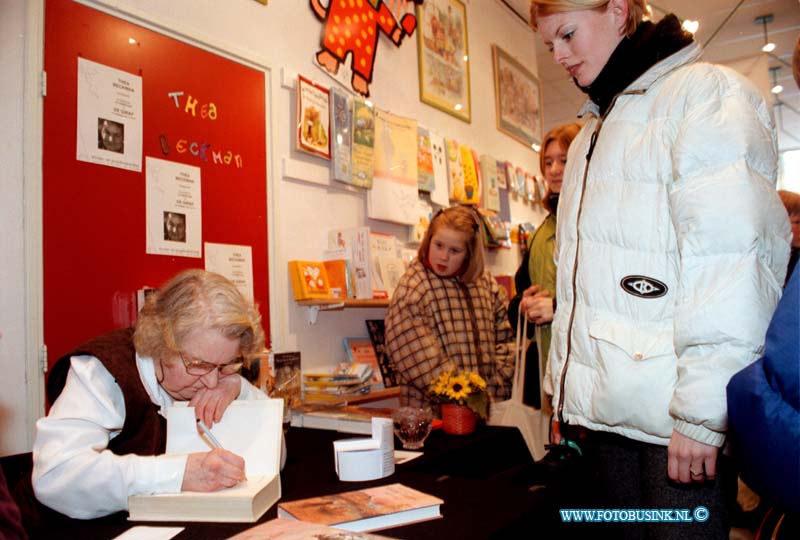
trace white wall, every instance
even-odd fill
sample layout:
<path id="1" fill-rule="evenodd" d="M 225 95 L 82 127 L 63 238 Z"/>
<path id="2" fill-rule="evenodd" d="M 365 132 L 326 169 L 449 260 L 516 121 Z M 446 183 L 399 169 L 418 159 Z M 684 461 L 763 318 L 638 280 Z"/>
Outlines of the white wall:
<path id="1" fill-rule="evenodd" d="M 282 71 L 289 77 L 300 73 L 327 86 L 337 84 L 311 63 L 317 51 L 322 28 L 306 0 L 272 0 L 266 7 L 255 1 L 179 0 L 97 0 L 102 4 L 270 66 L 272 77 L 272 148 L 270 176 L 274 230 L 270 231 L 270 253 L 273 347 L 277 350 L 300 349 L 305 367 L 337 362 L 343 354 L 341 337 L 366 335 L 364 318 L 383 318 L 386 309 L 352 309 L 321 314 L 315 326 L 308 324 L 306 309 L 294 305 L 286 268 L 288 259 L 319 257 L 326 246 L 327 229 L 365 225 L 405 239 L 407 228 L 366 218 L 365 193 L 331 182 L 321 185 L 282 177 L 282 160 L 287 159 L 305 164 L 319 172 L 328 162 L 294 152 L 292 142 L 295 108 L 295 91 L 281 85 Z M 444 135 L 533 172 L 538 172 L 538 155 L 496 130 L 491 46 L 494 42 L 537 73 L 533 33 L 498 0 L 466 0 L 470 61 L 472 121 L 468 124 L 419 102 L 416 35 L 396 48 L 385 37 L 380 38 L 370 97 L 377 107 L 415 119 Z M 21 116 L 23 59 L 22 40 L 24 0 L 3 0 L 0 21 L 0 52 L 3 69 L 12 71 L 0 81 L 2 96 L 2 140 L 10 139 L 0 150 L 3 161 L 2 229 L 13 231 L 13 254 L 22 254 L 22 179 Z M 20 356 L 24 347 L 24 331 L 15 315 L 24 301 L 20 285 L 25 271 L 15 256 L 0 259 L 0 275 L 3 279 L 0 349 L 4 364 L 14 364 L 12 376 L 1 378 L 10 391 L 0 396 L 0 405 L 24 401 L 20 393 L 25 380 L 18 362 L 9 360 Z M 514 273 L 519 261 L 517 248 L 490 253 L 489 268 L 498 273 Z M 513 220 L 539 222 L 544 215 L 527 203 L 512 199 Z M 15 427 L 24 422 L 25 411 L 13 407 L 0 411 L 0 428 L 6 441 L 12 415 Z"/>
<path id="2" fill-rule="evenodd" d="M 29 445 L 27 424 L 25 347 L 26 343 L 26 328 L 24 224 L 23 145 L 23 92 L 25 45 L 25 0 L 4 0 L 0 5 L 0 117 L 2 121 L 0 129 L 0 233 L 3 237 L 3 254 L 0 258 L 0 455 L 26 451 Z"/>

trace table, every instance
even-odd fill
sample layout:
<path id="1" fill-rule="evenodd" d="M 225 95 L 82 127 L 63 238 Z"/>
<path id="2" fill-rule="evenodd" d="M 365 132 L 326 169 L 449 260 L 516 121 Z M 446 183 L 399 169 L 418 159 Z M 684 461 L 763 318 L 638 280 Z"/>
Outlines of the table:
<path id="1" fill-rule="evenodd" d="M 480 426 L 476 433 L 464 436 L 448 435 L 440 431 L 433 431 L 425 444 L 423 456 L 398 466 L 394 475 L 380 480 L 365 482 L 341 482 L 335 474 L 332 441 L 352 436 L 332 431 L 290 427 L 286 434 L 288 455 L 286 465 L 281 474 L 282 501 L 286 501 L 399 482 L 443 499 L 441 519 L 383 530 L 378 533 L 392 538 L 412 540 L 443 539 L 476 540 L 530 538 L 533 532 L 543 538 L 551 537 L 558 532 L 557 512 L 546 489 L 529 489 L 535 480 L 531 475 L 531 458 L 523 439 L 516 428 Z M 75 520 L 60 516 L 48 522 L 48 530 L 31 538 L 77 538 L 89 540 L 113 538 L 135 524 L 127 520 L 127 513 L 120 513 L 94 520 Z M 159 523 L 154 525 L 186 527 L 175 540 L 202 539 L 223 539 L 254 525 L 245 523 Z M 28 454 L 0 459 L 7 476 L 14 477 L 14 469 L 31 460 Z M 261 517 L 261 522 L 277 517 L 277 504 Z"/>

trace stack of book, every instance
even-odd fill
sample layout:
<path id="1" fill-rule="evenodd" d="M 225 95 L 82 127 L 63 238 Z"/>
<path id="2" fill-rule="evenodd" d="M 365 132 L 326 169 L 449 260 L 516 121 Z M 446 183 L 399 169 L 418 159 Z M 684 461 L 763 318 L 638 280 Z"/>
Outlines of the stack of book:
<path id="1" fill-rule="evenodd" d="M 331 368 L 324 368 L 303 373 L 303 386 L 304 402 L 311 402 L 339 401 L 343 398 L 369 393 L 372 387 L 373 368 L 370 364 L 362 363 L 343 362 Z"/>

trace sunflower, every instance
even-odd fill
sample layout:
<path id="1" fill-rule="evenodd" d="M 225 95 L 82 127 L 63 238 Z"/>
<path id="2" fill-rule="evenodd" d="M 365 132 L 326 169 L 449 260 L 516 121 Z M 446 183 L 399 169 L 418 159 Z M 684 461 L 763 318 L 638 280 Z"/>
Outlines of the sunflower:
<path id="1" fill-rule="evenodd" d="M 450 379 L 447 391 L 447 395 L 451 400 L 459 401 L 467 398 L 471 391 L 469 379 L 465 374 L 458 374 Z"/>
<path id="2" fill-rule="evenodd" d="M 467 375 L 470 383 L 472 387 L 476 390 L 485 390 L 486 386 L 486 382 L 478 373 L 474 372 L 468 372 Z"/>

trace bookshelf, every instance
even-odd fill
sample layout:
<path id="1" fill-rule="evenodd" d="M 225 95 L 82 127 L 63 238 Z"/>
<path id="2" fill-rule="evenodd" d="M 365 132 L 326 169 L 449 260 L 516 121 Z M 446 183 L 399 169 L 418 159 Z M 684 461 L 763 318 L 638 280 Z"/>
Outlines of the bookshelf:
<path id="1" fill-rule="evenodd" d="M 315 324 L 320 310 L 330 311 L 331 310 L 342 310 L 346 308 L 373 308 L 388 307 L 391 299 L 357 299 L 348 298 L 344 299 L 321 299 L 295 300 L 299 306 L 307 307 L 309 324 Z"/>

